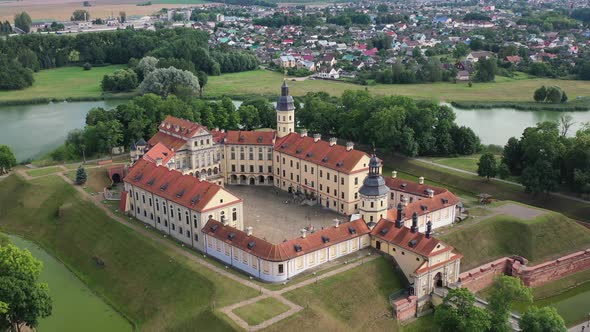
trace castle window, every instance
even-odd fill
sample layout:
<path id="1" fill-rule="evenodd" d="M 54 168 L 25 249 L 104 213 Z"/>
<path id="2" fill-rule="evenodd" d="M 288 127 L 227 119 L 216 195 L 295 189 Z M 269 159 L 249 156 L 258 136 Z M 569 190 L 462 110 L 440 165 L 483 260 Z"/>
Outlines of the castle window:
<path id="1" fill-rule="evenodd" d="M 304 165 L 304 172 L 307 172 L 307 165 Z"/>
<path id="2" fill-rule="evenodd" d="M 344 192 L 341 192 L 341 199 L 344 199 Z"/>
<path id="3" fill-rule="evenodd" d="M 249 169 L 250 167 L 250 172 L 253 173 L 254 171 L 254 165 L 250 165 Z"/>
<path id="4" fill-rule="evenodd" d="M 284 272 L 284 266 L 283 264 L 279 264 L 278 267 L 278 272 L 279 274 L 283 274 Z"/>
<path id="5" fill-rule="evenodd" d="M 196 233 L 194 233 L 194 240 L 198 242 L 199 241 L 198 237 L 198 234 Z"/>
<path id="6" fill-rule="evenodd" d="M 358 192 L 355 192 L 354 197 L 354 199 L 358 199 Z"/>
<path id="7" fill-rule="evenodd" d="M 240 165 L 240 172 L 243 172 L 241 173 L 245 172 L 245 166 L 244 165 Z"/>
<path id="8" fill-rule="evenodd" d="M 358 185 L 358 177 L 355 177 L 354 184 L 357 185 Z"/>
<path id="9" fill-rule="evenodd" d="M 327 177 L 327 180 L 330 180 L 330 173 L 328 172 L 326 173 Z"/>
<path id="10" fill-rule="evenodd" d="M 236 171 L 236 165 L 231 165 L 231 171 L 234 172 Z"/>
<path id="11" fill-rule="evenodd" d="M 319 176 L 320 178 L 323 177 L 323 172 L 321 169 L 319 172 Z"/>
<path id="12" fill-rule="evenodd" d="M 312 176 L 314 173 L 314 169 L 312 166 L 311 171 Z"/>
<path id="13" fill-rule="evenodd" d="M 373 208 L 374 208 L 374 202 L 371 202 L 370 207 Z"/>
<path id="14" fill-rule="evenodd" d="M 344 185 L 344 179 L 345 178 L 341 177 L 341 185 Z"/>
<path id="15" fill-rule="evenodd" d="M 323 190 L 323 186 L 320 182 L 319 187 L 320 191 Z"/>
<path id="16" fill-rule="evenodd" d="M 259 173 L 263 173 L 263 166 L 260 165 L 259 168 Z"/>

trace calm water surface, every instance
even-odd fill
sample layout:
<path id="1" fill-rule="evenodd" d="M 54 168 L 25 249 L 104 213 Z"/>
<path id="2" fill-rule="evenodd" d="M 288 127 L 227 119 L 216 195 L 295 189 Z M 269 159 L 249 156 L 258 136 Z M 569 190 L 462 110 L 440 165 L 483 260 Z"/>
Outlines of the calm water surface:
<path id="1" fill-rule="evenodd" d="M 8 144 L 15 153 L 18 161 L 36 157 L 51 151 L 64 142 L 68 132 L 73 129 L 84 127 L 86 113 L 93 107 L 101 107 L 109 109 L 125 102 L 124 100 L 111 101 L 79 102 L 36 105 L 10 106 L 0 106 L 0 144 Z M 590 111 L 582 112 L 526 111 L 505 108 L 470 110 L 458 109 L 451 106 L 455 110 L 457 123 L 472 128 L 484 144 L 491 144 L 504 145 L 511 136 L 520 137 L 524 129 L 543 121 L 558 121 L 562 114 L 571 114 L 576 122 L 570 130 L 570 136 L 585 122 L 590 122 Z M 234 101 L 237 107 L 242 103 L 239 101 Z"/>
<path id="2" fill-rule="evenodd" d="M 34 257 L 43 263 L 43 269 L 39 280 L 48 284 L 53 303 L 52 316 L 40 320 L 38 332 L 49 331 L 72 332 L 76 331 L 101 332 L 105 331 L 114 332 L 129 332 L 133 330 L 131 324 L 122 316 L 95 294 L 79 279 L 59 261 L 45 251 L 33 242 L 14 236 L 9 236 L 11 242 L 18 247 L 28 249 Z"/>
<path id="3" fill-rule="evenodd" d="M 64 142 L 68 132 L 74 129 L 83 127 L 85 123 L 85 117 L 88 111 L 94 107 L 112 108 L 125 102 L 124 100 L 102 101 L 41 104 L 34 105 L 0 106 L 0 144 L 9 145 L 19 161 L 40 156 L 53 150 Z"/>

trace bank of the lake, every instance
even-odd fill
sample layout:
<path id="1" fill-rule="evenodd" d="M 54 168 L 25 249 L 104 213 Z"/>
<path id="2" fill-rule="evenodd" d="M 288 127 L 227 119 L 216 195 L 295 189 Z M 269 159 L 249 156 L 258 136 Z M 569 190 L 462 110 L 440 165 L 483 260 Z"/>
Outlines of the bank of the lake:
<path id="1" fill-rule="evenodd" d="M 89 102 L 68 102 L 31 105 L 0 106 L 0 143 L 10 146 L 19 162 L 28 159 L 39 157 L 53 150 L 64 142 L 68 132 L 74 129 L 83 128 L 87 112 L 94 107 L 113 108 L 127 100 L 105 100 Z"/>
<path id="2" fill-rule="evenodd" d="M 556 104 L 531 102 L 496 102 L 474 101 L 452 101 L 450 104 L 459 109 L 482 109 L 505 108 L 510 108 L 525 111 L 557 111 L 562 112 L 585 111 L 590 110 L 590 97 L 585 98 L 581 98 L 565 103 Z"/>
<path id="3" fill-rule="evenodd" d="M 51 316 L 40 320 L 38 331 L 60 331 L 64 332 L 75 331 L 94 331 L 99 332 L 106 331 L 121 332 L 133 330 L 132 324 L 94 293 L 78 278 L 60 262 L 35 243 L 17 236 L 9 235 L 11 243 L 22 249 L 28 249 L 34 257 L 43 263 L 43 269 L 39 280 L 48 284 L 53 302 L 53 311 Z"/>

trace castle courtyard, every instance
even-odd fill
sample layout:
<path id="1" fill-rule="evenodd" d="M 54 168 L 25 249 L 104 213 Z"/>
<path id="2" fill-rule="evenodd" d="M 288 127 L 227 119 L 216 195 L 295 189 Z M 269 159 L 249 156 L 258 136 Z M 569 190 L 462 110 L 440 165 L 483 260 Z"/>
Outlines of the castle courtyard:
<path id="1" fill-rule="evenodd" d="M 244 219 L 244 227 L 253 226 L 253 235 L 267 240 L 273 243 L 279 243 L 300 236 L 300 230 L 311 225 L 317 230 L 334 225 L 334 219 L 338 219 L 342 222 L 346 221 L 345 217 L 333 211 L 317 206 L 300 205 L 294 201 L 292 195 L 274 187 L 260 186 L 251 186 L 229 185 L 225 187 L 230 191 L 243 199 Z"/>

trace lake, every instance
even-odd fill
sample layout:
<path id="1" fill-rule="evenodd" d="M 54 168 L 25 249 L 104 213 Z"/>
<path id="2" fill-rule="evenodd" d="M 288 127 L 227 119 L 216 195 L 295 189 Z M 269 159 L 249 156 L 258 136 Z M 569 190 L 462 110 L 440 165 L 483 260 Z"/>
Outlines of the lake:
<path id="1" fill-rule="evenodd" d="M 6 106 L 0 106 L 0 144 L 9 145 L 16 156 L 18 162 L 40 156 L 53 150 L 64 142 L 68 132 L 84 126 L 86 113 L 93 107 L 113 108 L 126 100 L 114 100 L 112 101 L 66 102 L 45 104 Z"/>
<path id="2" fill-rule="evenodd" d="M 77 102 L 33 105 L 7 106 L 0 106 L 0 144 L 6 144 L 10 146 L 19 161 L 40 156 L 51 151 L 64 142 L 68 132 L 74 129 L 83 127 L 88 110 L 94 107 L 112 108 L 126 101 L 124 100 L 109 101 Z M 520 137 L 524 129 L 543 121 L 556 121 L 564 114 L 571 114 L 576 122 L 569 131 L 571 136 L 580 128 L 583 122 L 590 122 L 590 111 L 578 112 L 532 111 L 523 111 L 504 108 L 469 110 L 458 109 L 448 105 L 456 112 L 456 123 L 472 128 L 484 144 L 491 144 L 504 145 L 511 136 Z M 241 101 L 234 101 L 238 108 Z"/>
<path id="3" fill-rule="evenodd" d="M 28 249 L 34 257 L 43 263 L 43 269 L 39 280 L 48 284 L 51 297 L 53 301 L 53 311 L 51 316 L 40 320 L 38 331 L 60 331 L 64 332 L 75 331 L 100 332 L 104 331 L 119 332 L 129 332 L 133 331 L 132 324 L 95 294 L 63 264 L 34 243 L 20 237 L 9 235 L 11 243 L 22 249 Z"/>

